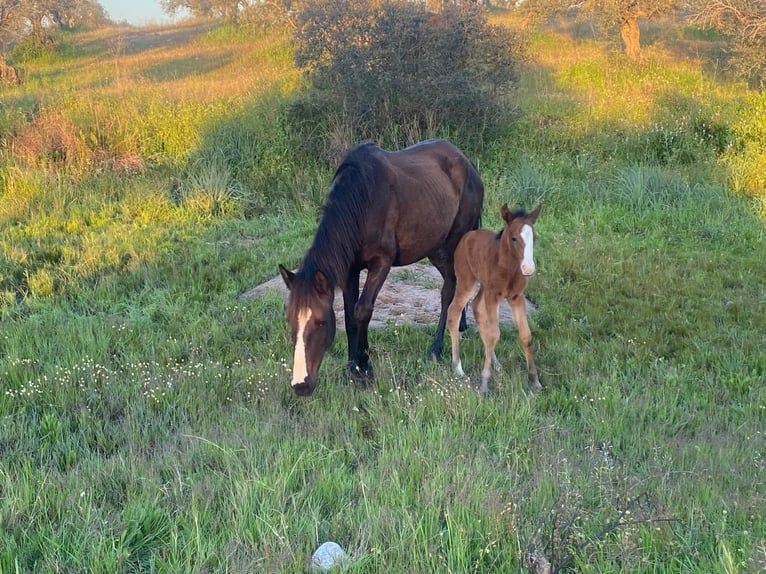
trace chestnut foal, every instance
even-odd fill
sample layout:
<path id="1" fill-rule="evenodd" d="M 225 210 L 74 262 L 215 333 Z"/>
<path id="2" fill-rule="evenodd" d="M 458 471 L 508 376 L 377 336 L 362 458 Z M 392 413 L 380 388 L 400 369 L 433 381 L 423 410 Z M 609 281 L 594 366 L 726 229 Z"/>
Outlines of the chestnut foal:
<path id="1" fill-rule="evenodd" d="M 505 203 L 501 210 L 505 226 L 499 233 L 484 229 L 470 231 L 462 237 L 455 251 L 454 264 L 457 283 L 454 298 L 448 309 L 447 323 L 452 343 L 452 363 L 458 376 L 464 376 L 459 353 L 459 325 L 461 314 L 477 283 L 481 286 L 471 304 L 479 332 L 485 348 L 485 355 L 480 392 L 486 394 L 491 371 L 490 366 L 501 367 L 494 351 L 500 336 L 499 321 L 499 306 L 504 297 L 509 302 L 526 358 L 529 385 L 531 389 L 537 391 L 542 389 L 533 358 L 531 344 L 532 337 L 527 319 L 524 292 L 528 278 L 536 272 L 533 254 L 534 224 L 541 210 L 540 204 L 529 214 L 523 211 L 511 212 Z"/>

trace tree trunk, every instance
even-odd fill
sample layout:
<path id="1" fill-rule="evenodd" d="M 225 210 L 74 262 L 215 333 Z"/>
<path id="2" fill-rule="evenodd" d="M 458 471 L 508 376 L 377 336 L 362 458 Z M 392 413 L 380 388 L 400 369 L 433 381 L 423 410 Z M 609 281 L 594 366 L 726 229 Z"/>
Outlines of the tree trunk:
<path id="1" fill-rule="evenodd" d="M 640 49 L 640 31 L 637 16 L 629 15 L 624 20 L 620 28 L 620 33 L 625 49 L 626 54 L 630 60 L 635 60 L 639 57 Z"/>

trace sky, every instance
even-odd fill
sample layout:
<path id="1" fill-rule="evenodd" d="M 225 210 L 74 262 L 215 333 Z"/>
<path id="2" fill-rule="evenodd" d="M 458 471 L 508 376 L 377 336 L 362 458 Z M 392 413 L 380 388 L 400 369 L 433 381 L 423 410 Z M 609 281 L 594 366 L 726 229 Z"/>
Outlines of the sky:
<path id="1" fill-rule="evenodd" d="M 136 25 L 156 24 L 172 22 L 172 19 L 164 13 L 158 0 L 99 0 L 111 19 L 116 22 L 120 22 L 127 21 L 129 24 Z"/>

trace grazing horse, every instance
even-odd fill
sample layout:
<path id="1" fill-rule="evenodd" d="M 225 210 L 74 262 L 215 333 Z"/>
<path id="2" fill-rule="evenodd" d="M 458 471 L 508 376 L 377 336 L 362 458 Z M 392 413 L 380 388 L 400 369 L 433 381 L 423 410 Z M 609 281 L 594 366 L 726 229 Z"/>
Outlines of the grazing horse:
<path id="1" fill-rule="evenodd" d="M 387 151 L 370 142 L 357 145 L 348 152 L 336 171 L 313 242 L 295 273 L 280 265 L 280 272 L 289 292 L 285 312 L 295 349 L 291 386 L 297 395 L 310 396 L 316 385 L 320 364 L 335 335 L 336 329 L 333 302 L 336 287 L 342 290 L 348 347 L 349 371 L 354 378 L 371 379 L 374 373 L 369 360 L 368 328 L 376 298 L 392 266 L 405 266 L 427 257 L 443 277 L 440 318 L 430 352 L 436 358 L 441 355 L 447 310 L 455 289 L 453 253 L 461 237 L 468 231 L 478 228 L 483 204 L 484 187 L 476 168 L 457 147 L 445 140 L 428 140 L 399 151 Z M 366 282 L 360 295 L 360 271 L 367 268 Z"/>
<path id="2" fill-rule="evenodd" d="M 466 233 L 457 246 L 454 257 L 456 288 L 454 298 L 449 308 L 447 321 L 452 345 L 452 363 L 458 376 L 464 376 L 459 353 L 459 319 L 477 283 L 481 286 L 472 303 L 472 308 L 485 350 L 485 356 L 480 389 L 481 394 L 487 393 L 491 362 L 499 369 L 500 364 L 495 354 L 495 348 L 499 339 L 499 306 L 502 299 L 508 299 L 526 358 L 529 385 L 532 390 L 541 390 L 531 346 L 531 333 L 527 319 L 524 292 L 528 277 L 535 273 L 533 254 L 534 224 L 539 214 L 541 205 L 529 214 L 523 211 L 511 212 L 505 204 L 501 211 L 506 226 L 498 233 L 482 229 Z"/>

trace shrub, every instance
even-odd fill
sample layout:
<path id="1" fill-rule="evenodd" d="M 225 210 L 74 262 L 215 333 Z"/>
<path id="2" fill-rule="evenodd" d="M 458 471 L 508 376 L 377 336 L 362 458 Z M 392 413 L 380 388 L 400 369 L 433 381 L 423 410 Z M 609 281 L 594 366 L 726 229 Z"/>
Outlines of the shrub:
<path id="1" fill-rule="evenodd" d="M 478 136 L 507 119 L 508 97 L 515 82 L 518 67 L 524 56 L 525 43 L 520 34 L 487 23 L 484 9 L 472 4 L 446 7 L 441 14 L 428 14 L 420 4 L 391 0 L 378 4 L 345 0 L 316 0 L 308 5 L 299 16 L 296 37 L 296 65 L 307 72 L 313 88 L 309 98 L 294 108 L 300 120 L 312 122 L 315 113 L 326 126 L 342 117 L 341 125 L 350 125 L 354 135 L 384 141 L 395 133 L 402 139 L 432 130 L 460 131 L 470 138 Z M 399 141 L 390 144 L 405 144 L 411 142 Z"/>
<path id="2" fill-rule="evenodd" d="M 60 47 L 61 43 L 61 39 L 59 34 L 52 33 L 50 34 L 30 34 L 15 44 L 10 54 L 10 60 L 16 63 L 21 64 L 45 58 L 52 58 Z"/>
<path id="3" fill-rule="evenodd" d="M 733 127 L 736 137 L 736 142 L 724 156 L 725 162 L 730 171 L 730 185 L 736 193 L 753 198 L 760 202 L 760 211 L 766 215 L 766 92 L 750 94 L 737 122 Z"/>

